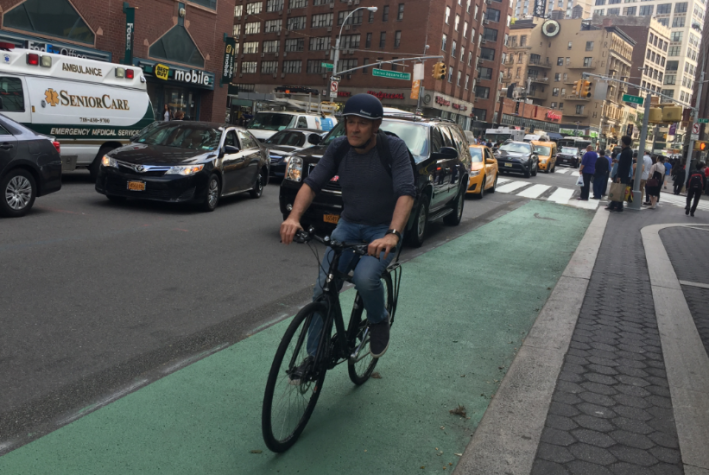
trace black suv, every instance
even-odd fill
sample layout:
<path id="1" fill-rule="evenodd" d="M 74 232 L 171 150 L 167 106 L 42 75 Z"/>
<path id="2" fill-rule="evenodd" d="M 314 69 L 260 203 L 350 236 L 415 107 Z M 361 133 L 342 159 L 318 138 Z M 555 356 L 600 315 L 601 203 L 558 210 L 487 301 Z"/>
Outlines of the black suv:
<path id="1" fill-rule="evenodd" d="M 462 131 L 454 123 L 440 120 L 419 118 L 412 115 L 385 116 L 381 128 L 385 133 L 399 137 L 406 143 L 415 160 L 418 173 L 416 177 L 417 197 L 404 234 L 408 244 L 418 248 L 423 243 L 428 223 L 442 218 L 446 224 L 457 225 L 461 220 L 471 161 L 468 143 Z M 302 185 L 302 181 L 317 164 L 330 143 L 336 138 L 345 135 L 345 121 L 341 120 L 335 128 L 316 146 L 298 152 L 291 156 L 280 188 L 279 201 L 284 220 L 289 215 L 297 193 Z M 343 205 L 340 186 L 334 177 L 322 190 L 301 219 L 301 224 L 305 227 L 309 226 L 334 228 L 339 219 Z M 318 141 L 317 137 L 311 136 L 311 141 Z"/>

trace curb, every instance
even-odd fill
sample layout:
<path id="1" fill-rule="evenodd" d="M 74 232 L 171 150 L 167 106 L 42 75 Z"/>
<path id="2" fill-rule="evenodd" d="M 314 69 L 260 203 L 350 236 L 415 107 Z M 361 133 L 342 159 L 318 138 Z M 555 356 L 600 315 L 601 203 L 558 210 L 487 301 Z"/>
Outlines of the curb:
<path id="1" fill-rule="evenodd" d="M 647 261 L 656 315 L 669 386 L 681 455 L 684 466 L 685 473 L 694 475 L 709 474 L 709 452 L 706 445 L 709 440 L 709 358 L 701 340 L 678 279 L 659 234 L 661 230 L 671 227 L 692 227 L 698 225 L 677 224 L 649 225 L 640 230 Z"/>
<path id="2" fill-rule="evenodd" d="M 528 475 L 531 471 L 555 387 L 581 308 L 610 214 L 599 207 L 570 261 L 540 313 L 491 402 L 455 470 L 456 475 L 488 475 L 493 474 Z"/>

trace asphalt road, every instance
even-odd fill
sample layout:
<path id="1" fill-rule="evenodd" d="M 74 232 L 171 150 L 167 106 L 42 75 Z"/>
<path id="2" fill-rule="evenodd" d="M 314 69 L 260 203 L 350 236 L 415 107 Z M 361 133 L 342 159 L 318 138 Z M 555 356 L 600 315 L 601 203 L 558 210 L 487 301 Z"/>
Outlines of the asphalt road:
<path id="1" fill-rule="evenodd" d="M 2 283 L 0 324 L 0 454 L 9 451 L 206 355 L 234 343 L 294 313 L 310 296 L 318 268 L 309 247 L 301 245 L 283 246 L 279 242 L 278 184 L 270 184 L 259 201 L 245 194 L 224 200 L 214 213 L 203 213 L 187 207 L 134 201 L 117 205 L 95 192 L 86 172 L 65 174 L 62 191 L 37 199 L 33 211 L 24 218 L 0 220 L 0 279 Z M 489 194 L 482 200 L 466 199 L 463 220 L 457 228 L 433 224 L 423 249 L 404 249 L 402 260 L 410 259 L 512 210 L 528 200 L 512 195 Z M 539 175 L 528 180 L 543 183 L 558 177 Z"/>

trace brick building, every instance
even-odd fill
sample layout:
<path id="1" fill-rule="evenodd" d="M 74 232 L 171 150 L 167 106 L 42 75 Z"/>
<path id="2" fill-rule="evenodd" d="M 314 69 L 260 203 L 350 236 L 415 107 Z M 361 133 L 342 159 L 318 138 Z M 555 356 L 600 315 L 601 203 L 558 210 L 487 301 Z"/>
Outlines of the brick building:
<path id="1" fill-rule="evenodd" d="M 368 92 L 380 97 L 385 105 L 411 111 L 416 110 L 419 101 L 411 98 L 411 82 L 372 76 L 372 68 L 413 73 L 413 62 L 393 64 L 388 61 L 427 54 L 444 56 L 443 61 L 448 67 L 447 78 L 435 81 L 431 71 L 436 60 L 426 60 L 424 67 L 425 77 L 420 102 L 424 115 L 452 119 L 466 129 L 473 129 L 476 115 L 482 122 L 491 121 L 499 80 L 499 71 L 509 8 L 508 0 L 373 0 L 366 1 L 302 0 L 237 0 L 233 33 L 237 41 L 238 54 L 234 81 L 240 89 L 238 104 L 247 108 L 272 98 L 275 90 L 284 87 L 309 89 L 314 92 L 313 100 L 327 101 L 330 72 L 321 65 L 332 62 L 334 46 L 341 31 L 339 71 L 370 65 L 366 68 L 342 75 L 337 101 L 342 102 L 355 93 Z M 377 12 L 371 12 L 362 7 L 377 7 Z M 354 11 L 345 25 L 345 17 Z"/>
<path id="2" fill-rule="evenodd" d="M 235 0 L 107 0 L 0 0 L 2 19 L 0 30 L 0 41 L 13 43 L 17 46 L 118 63 L 128 62 L 143 69 L 148 85 L 148 91 L 158 118 L 165 104 L 174 112 L 182 110 L 188 118 L 223 122 L 225 118 L 228 87 L 221 85 L 223 60 L 225 51 L 224 34 L 231 35 L 233 27 L 232 17 Z M 134 14 L 134 23 L 129 25 L 129 14 Z M 124 3 L 135 10 L 124 11 Z M 127 44 L 133 44 L 127 58 Z"/>

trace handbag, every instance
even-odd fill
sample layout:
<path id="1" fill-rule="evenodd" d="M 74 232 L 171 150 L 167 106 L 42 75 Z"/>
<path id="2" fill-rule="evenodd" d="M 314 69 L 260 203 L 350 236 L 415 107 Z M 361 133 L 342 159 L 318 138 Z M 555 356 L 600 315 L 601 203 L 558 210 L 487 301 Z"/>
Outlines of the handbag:
<path id="1" fill-rule="evenodd" d="M 645 186 L 651 188 L 653 188 L 659 186 L 659 180 L 655 178 L 651 178 L 647 180 Z"/>
<path id="2" fill-rule="evenodd" d="M 581 174 L 578 178 L 577 183 L 576 181 L 576 186 L 580 186 L 583 187 L 584 185 L 584 179 L 582 175 Z"/>
<path id="3" fill-rule="evenodd" d="M 612 183 L 608 197 L 608 199 L 611 201 L 621 202 L 624 201 L 625 195 L 626 185 L 622 183 Z"/>

